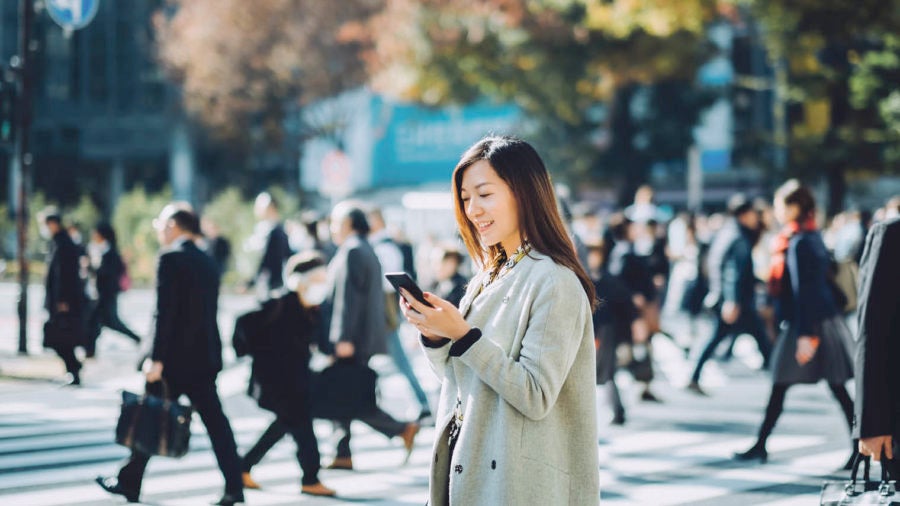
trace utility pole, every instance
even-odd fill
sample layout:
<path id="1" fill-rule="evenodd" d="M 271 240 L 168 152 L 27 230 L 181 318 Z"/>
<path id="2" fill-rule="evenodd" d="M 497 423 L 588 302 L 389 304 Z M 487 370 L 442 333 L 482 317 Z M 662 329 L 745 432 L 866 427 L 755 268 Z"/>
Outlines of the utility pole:
<path id="1" fill-rule="evenodd" d="M 18 353 L 27 355 L 28 293 L 29 269 L 27 255 L 28 207 L 27 203 L 28 189 L 31 177 L 33 158 L 30 148 L 29 136 L 32 117 L 32 96 L 33 86 L 32 67 L 33 43 L 31 35 L 34 12 L 33 0 L 19 0 L 19 26 L 18 55 L 11 58 L 10 65 L 17 79 L 18 89 L 18 103 L 16 109 L 16 132 L 12 163 L 18 164 L 18 181 L 16 214 L 19 294 L 18 303 L 19 333 Z"/>

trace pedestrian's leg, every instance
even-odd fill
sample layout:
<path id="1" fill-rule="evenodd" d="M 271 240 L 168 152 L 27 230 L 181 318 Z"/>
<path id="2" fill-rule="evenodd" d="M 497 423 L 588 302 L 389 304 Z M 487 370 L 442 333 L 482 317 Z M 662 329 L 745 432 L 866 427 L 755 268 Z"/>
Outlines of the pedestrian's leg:
<path id="1" fill-rule="evenodd" d="M 408 423 L 398 421 L 378 407 L 372 413 L 358 419 L 368 425 L 388 438 L 392 438 L 402 434 Z"/>
<path id="2" fill-rule="evenodd" d="M 729 333 L 729 327 L 720 317 L 717 318 L 715 327 L 712 336 L 699 357 L 691 377 L 691 384 L 698 384 L 705 362 L 711 358 L 718 346 Z"/>
<path id="3" fill-rule="evenodd" d="M 625 423 L 625 410 L 621 398 L 619 390 L 615 381 L 615 374 L 614 374 L 607 383 L 606 387 L 608 391 L 608 396 L 613 409 L 614 415 L 612 423 L 616 425 L 621 425 Z"/>
<path id="4" fill-rule="evenodd" d="M 312 485 L 320 482 L 318 475 L 320 468 L 320 453 L 318 449 L 318 443 L 313 428 L 312 419 L 307 416 L 288 428 L 297 446 L 297 456 L 299 464 L 303 472 L 302 485 Z"/>
<path id="5" fill-rule="evenodd" d="M 751 449 L 742 453 L 735 454 L 736 460 L 751 460 L 758 459 L 764 462 L 767 460 L 767 453 L 766 446 L 767 440 L 783 410 L 784 401 L 789 385 L 777 383 L 773 385 L 768 404 L 766 410 L 764 420 L 760 428 L 757 441 Z"/>
<path id="6" fill-rule="evenodd" d="M 72 384 L 80 384 L 80 379 L 79 372 L 81 368 L 81 364 L 75 355 L 73 345 L 65 345 L 54 348 L 59 357 L 63 360 L 66 370 L 72 377 Z"/>
<path id="7" fill-rule="evenodd" d="M 336 446 L 336 459 L 348 459 L 352 457 L 350 446 L 351 436 L 351 421 L 336 421 L 335 426 L 343 433 Z"/>
<path id="8" fill-rule="evenodd" d="M 111 329 L 123 334 L 136 342 L 140 342 L 141 338 L 126 325 L 120 318 L 118 314 L 117 303 L 117 298 L 114 298 L 107 302 L 107 306 L 105 312 L 105 325 Z"/>
<path id="9" fill-rule="evenodd" d="M 119 485 L 125 490 L 129 492 L 133 492 L 136 496 L 140 494 L 143 476 L 150 458 L 149 456 L 136 452 L 132 452 L 125 464 L 121 468 L 117 477 Z"/>
<path id="10" fill-rule="evenodd" d="M 233 432 L 229 422 L 223 411 L 220 400 L 216 391 L 215 378 L 194 383 L 186 392 L 207 430 L 217 462 L 225 480 L 225 493 L 238 497 L 243 497 L 243 487 L 241 475 L 240 461 Z"/>
<path id="11" fill-rule="evenodd" d="M 250 472 L 251 468 L 261 461 L 265 454 L 289 431 L 280 418 L 276 418 L 263 433 L 258 440 L 242 459 L 243 469 L 244 472 Z"/>
<path id="12" fill-rule="evenodd" d="M 87 357 L 92 357 L 95 355 L 96 347 L 96 342 L 102 330 L 101 319 L 102 306 L 98 301 L 91 309 L 86 326 L 86 330 L 84 342 L 84 348 Z"/>
<path id="13" fill-rule="evenodd" d="M 398 330 L 391 332 L 388 338 L 388 345 L 389 353 L 400 373 L 405 376 L 417 399 L 420 405 L 420 410 L 422 415 L 430 414 L 430 408 L 427 396 L 414 373 L 413 369 L 403 348 Z"/>

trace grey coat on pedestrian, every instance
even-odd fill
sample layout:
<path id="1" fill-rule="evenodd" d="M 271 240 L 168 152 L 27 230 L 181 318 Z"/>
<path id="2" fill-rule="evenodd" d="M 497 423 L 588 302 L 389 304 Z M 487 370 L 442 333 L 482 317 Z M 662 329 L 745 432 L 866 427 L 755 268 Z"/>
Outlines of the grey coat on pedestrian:
<path id="1" fill-rule="evenodd" d="M 387 353 L 386 336 L 387 329 L 384 306 L 385 299 L 382 287 L 382 273 L 380 263 L 371 245 L 362 237 L 354 235 L 345 240 L 328 266 L 329 278 L 333 288 L 332 297 L 333 307 L 329 335 L 329 339 L 332 344 L 343 341 L 353 343 L 355 350 L 355 359 L 364 365 L 372 355 Z"/>
<path id="2" fill-rule="evenodd" d="M 442 382 L 437 418 L 438 437 L 435 442 L 430 481 L 430 505 L 596 505 L 599 501 L 599 466 L 595 396 L 595 357 L 591 309 L 577 275 L 546 256 L 533 251 L 502 277 L 478 293 L 486 273 L 475 276 L 459 306 L 468 323 L 482 330 L 482 336 L 461 353 L 448 343 L 438 347 L 423 347 L 432 366 Z M 448 427 L 459 399 L 463 418 L 458 440 L 451 457 L 448 442 Z"/>

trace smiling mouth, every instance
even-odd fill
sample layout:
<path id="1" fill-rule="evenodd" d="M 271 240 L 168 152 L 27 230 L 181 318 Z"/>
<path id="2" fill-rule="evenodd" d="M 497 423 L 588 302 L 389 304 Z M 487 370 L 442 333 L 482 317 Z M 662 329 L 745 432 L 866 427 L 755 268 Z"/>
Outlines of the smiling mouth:
<path id="1" fill-rule="evenodd" d="M 478 229 L 479 233 L 484 233 L 488 228 L 494 224 L 494 220 L 487 222 L 476 222 L 476 228 Z"/>

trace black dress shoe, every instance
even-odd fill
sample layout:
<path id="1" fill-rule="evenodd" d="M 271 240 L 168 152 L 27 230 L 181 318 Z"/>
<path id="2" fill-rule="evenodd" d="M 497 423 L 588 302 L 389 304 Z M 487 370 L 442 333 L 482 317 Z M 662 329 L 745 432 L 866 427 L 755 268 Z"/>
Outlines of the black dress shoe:
<path id="1" fill-rule="evenodd" d="M 129 503 L 135 503 L 139 502 L 139 492 L 126 489 L 120 485 L 117 478 L 113 477 L 109 477 L 97 476 L 94 481 L 102 488 L 109 493 L 124 496 Z"/>
<path id="2" fill-rule="evenodd" d="M 210 504 L 217 506 L 233 506 L 237 504 L 244 504 L 244 498 L 242 495 L 224 494 L 219 501 Z"/>
<path id="3" fill-rule="evenodd" d="M 745 452 L 734 454 L 734 460 L 741 461 L 746 461 L 759 460 L 760 463 L 766 463 L 768 455 L 765 447 L 757 444 L 747 451 Z"/>

